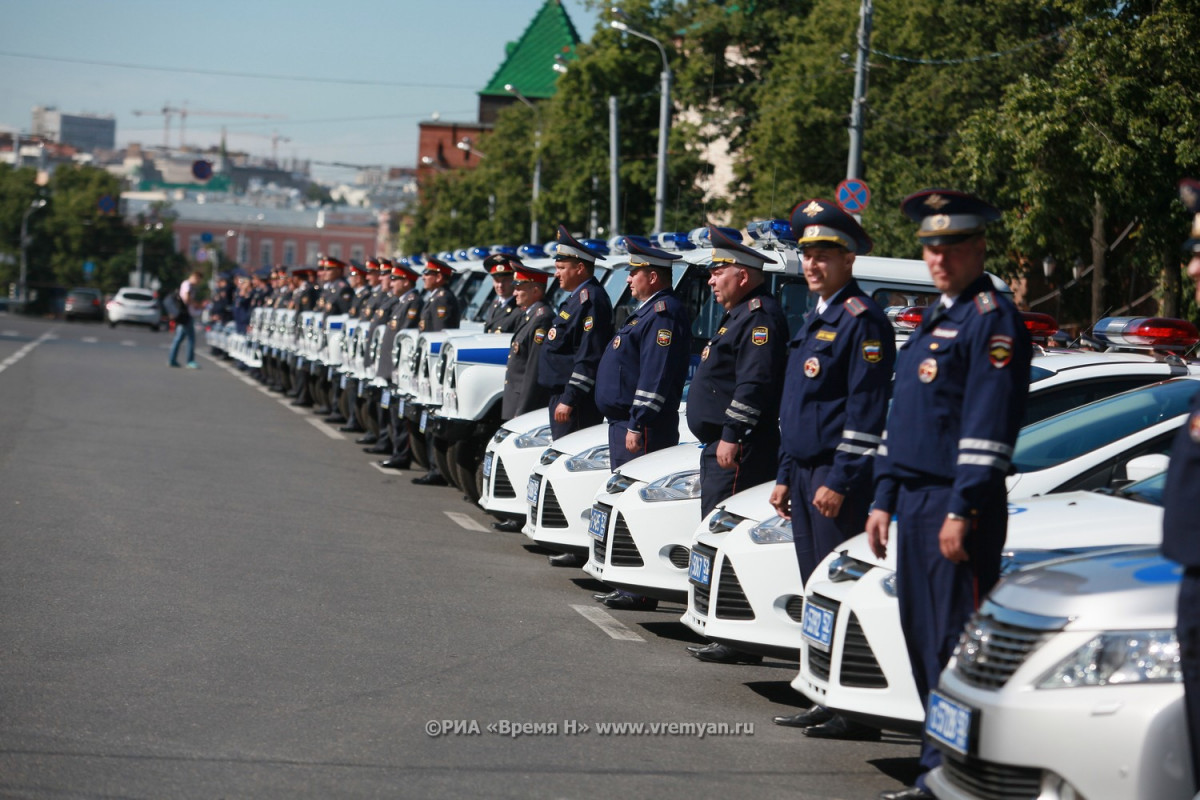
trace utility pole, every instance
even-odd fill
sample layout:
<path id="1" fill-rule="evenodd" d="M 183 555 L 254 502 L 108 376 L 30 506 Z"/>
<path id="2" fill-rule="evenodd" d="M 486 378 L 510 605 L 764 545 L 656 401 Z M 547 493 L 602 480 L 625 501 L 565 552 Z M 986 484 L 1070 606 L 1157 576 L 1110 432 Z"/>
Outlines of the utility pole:
<path id="1" fill-rule="evenodd" d="M 619 226 L 619 124 L 617 100 L 616 95 L 610 95 L 608 101 L 609 108 L 610 154 L 610 235 L 616 235 L 620 233 Z"/>
<path id="2" fill-rule="evenodd" d="M 857 39 L 857 51 L 855 65 L 854 94 L 850 119 L 850 143 L 846 179 L 862 178 L 862 152 L 863 116 L 869 66 L 867 58 L 869 53 L 873 10 L 873 0 L 861 0 L 860 11 L 860 22 Z"/>

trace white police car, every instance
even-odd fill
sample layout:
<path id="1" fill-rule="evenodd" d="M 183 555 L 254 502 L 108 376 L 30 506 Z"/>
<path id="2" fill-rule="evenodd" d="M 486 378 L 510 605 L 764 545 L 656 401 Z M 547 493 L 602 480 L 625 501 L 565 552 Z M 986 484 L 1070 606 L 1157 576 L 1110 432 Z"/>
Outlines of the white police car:
<path id="1" fill-rule="evenodd" d="M 1011 575 L 999 584 L 968 625 L 931 701 L 926 730 L 943 752 L 944 762 L 927 777 L 930 788 L 942 800 L 980 800 L 998 797 L 1185 800 L 1193 791 L 1175 611 L 1182 567 L 1164 559 L 1157 550 L 1127 551 L 1056 561 Z"/>
<path id="2" fill-rule="evenodd" d="M 538 409 L 518 416 L 503 423 L 488 442 L 483 461 L 483 491 L 478 503 L 484 510 L 502 520 L 523 520 L 528 516 L 529 508 L 526 492 L 526 482 L 542 453 L 552 443 L 547 409 Z"/>

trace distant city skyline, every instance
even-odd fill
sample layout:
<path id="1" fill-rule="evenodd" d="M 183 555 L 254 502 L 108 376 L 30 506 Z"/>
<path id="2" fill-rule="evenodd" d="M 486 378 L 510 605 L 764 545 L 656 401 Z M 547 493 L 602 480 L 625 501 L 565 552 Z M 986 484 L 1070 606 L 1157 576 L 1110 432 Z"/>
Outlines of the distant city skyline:
<path id="1" fill-rule="evenodd" d="M 479 92 L 505 58 L 505 45 L 518 39 L 545 0 L 347 0 L 341 3 L 212 0 L 200 6 L 151 0 L 97 3 L 92 0 L 42 0 L 8 10 L 0 37 L 0 127 L 29 134 L 34 106 L 55 106 L 61 113 L 111 115 L 117 120 L 117 147 L 135 143 L 153 147 L 163 144 L 163 107 L 187 108 L 186 145 L 204 148 L 219 144 L 223 126 L 230 148 L 270 158 L 274 136 L 279 160 L 312 160 L 314 177 L 346 180 L 353 172 L 318 163 L 415 167 L 419 121 L 435 118 L 468 121 L 476 119 Z M 561 0 L 584 42 L 590 40 L 599 15 L 582 0 Z M 170 115 L 169 146 L 179 145 L 180 114 Z"/>

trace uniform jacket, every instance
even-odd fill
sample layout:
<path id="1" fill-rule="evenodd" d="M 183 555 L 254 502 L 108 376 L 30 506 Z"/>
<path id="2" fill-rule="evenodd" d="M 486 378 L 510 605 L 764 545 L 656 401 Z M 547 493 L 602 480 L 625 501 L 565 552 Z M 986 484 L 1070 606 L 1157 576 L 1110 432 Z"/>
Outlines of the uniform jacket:
<path id="1" fill-rule="evenodd" d="M 613 335 L 613 314 L 610 300 L 597 280 L 593 276 L 575 290 L 564 302 L 554 318 L 541 349 L 538 380 L 540 385 L 560 394 L 559 402 L 574 407 L 580 397 L 594 394 L 597 368 L 602 354 Z"/>
<path id="2" fill-rule="evenodd" d="M 431 332 L 458 328 L 460 323 L 460 310 L 457 298 L 445 287 L 439 287 L 430 292 L 424 301 L 424 305 L 419 314 L 419 327 L 421 331 Z"/>
<path id="3" fill-rule="evenodd" d="M 370 287 L 364 284 L 355 290 L 349 307 L 347 311 L 348 316 L 354 318 L 358 318 L 365 312 L 368 302 L 372 297 Z"/>
<path id="4" fill-rule="evenodd" d="M 538 384 L 539 354 L 554 314 L 545 300 L 540 300 L 518 314 L 520 325 L 514 332 L 507 363 L 501 413 L 502 418 L 507 420 L 526 412 L 539 408 L 545 408 L 549 398 L 549 391 Z"/>
<path id="5" fill-rule="evenodd" d="M 969 517 L 992 488 L 1006 476 L 1023 416 L 1030 378 L 1031 343 L 1022 317 L 1009 300 L 994 291 L 989 277 L 985 275 L 970 285 L 943 314 L 939 303 L 927 308 L 922 324 L 901 347 L 897 357 L 893 404 L 876 462 L 875 508 L 893 512 L 898 484 L 902 480 L 941 481 L 953 485 L 954 491 L 947 512 Z"/>
<path id="6" fill-rule="evenodd" d="M 512 333 L 522 324 L 523 314 L 521 310 L 516 304 L 515 297 L 511 297 L 504 299 L 496 297 L 489 306 L 484 321 L 484 331 L 488 333 Z"/>
<path id="7" fill-rule="evenodd" d="M 1197 515 L 1197 509 L 1200 505 L 1200 392 L 1193 399 L 1188 420 L 1177 434 L 1172 447 L 1164 495 L 1163 538 L 1163 552 L 1165 556 L 1187 567 L 1200 567 L 1200 519 Z"/>
<path id="8" fill-rule="evenodd" d="M 702 351 L 701 360 L 693 376 L 688 402 L 687 415 L 689 429 L 702 442 L 709 444 L 718 440 L 734 443 L 744 442 L 766 425 L 777 430 L 788 330 L 787 321 L 778 303 L 764 285 L 751 292 L 723 316 L 717 332 Z"/>
<path id="9" fill-rule="evenodd" d="M 307 282 L 305 282 L 291 293 L 290 306 L 298 312 L 313 310 L 318 300 L 319 292 L 316 286 Z"/>
<path id="10" fill-rule="evenodd" d="M 678 409 L 687 377 L 691 348 L 690 317 L 682 302 L 669 290 L 664 290 L 646 301 L 629 317 L 604 351 L 598 366 L 596 381 L 596 406 L 611 422 L 627 422 L 630 429 L 641 431 L 660 425 L 678 428 Z"/>
<path id="11" fill-rule="evenodd" d="M 791 486 L 791 470 L 797 463 L 812 466 L 832 464 L 824 485 L 843 495 L 861 478 L 871 481 L 875 452 L 880 443 L 887 415 L 896 351 L 892 326 L 883 312 L 851 278 L 819 316 L 813 309 L 788 343 L 788 359 L 780 410 L 781 443 L 777 484 Z"/>
<path id="12" fill-rule="evenodd" d="M 324 285 L 315 310 L 334 315 L 347 314 L 354 297 L 354 292 L 346 280 L 339 278 Z"/>

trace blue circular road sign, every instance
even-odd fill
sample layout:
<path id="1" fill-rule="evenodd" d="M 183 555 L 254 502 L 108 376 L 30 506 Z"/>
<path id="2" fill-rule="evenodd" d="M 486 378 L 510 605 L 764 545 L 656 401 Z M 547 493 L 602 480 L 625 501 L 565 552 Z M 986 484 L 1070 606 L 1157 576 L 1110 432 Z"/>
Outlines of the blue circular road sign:
<path id="1" fill-rule="evenodd" d="M 863 212 L 870 203 L 870 189 L 866 182 L 859 179 L 847 179 L 839 183 L 836 192 L 837 202 L 842 209 L 850 214 L 858 214 Z"/>
<path id="2" fill-rule="evenodd" d="M 212 164 L 205 160 L 196 160 L 192 166 L 192 173 L 195 178 L 200 181 L 207 181 L 212 177 L 213 173 Z"/>

